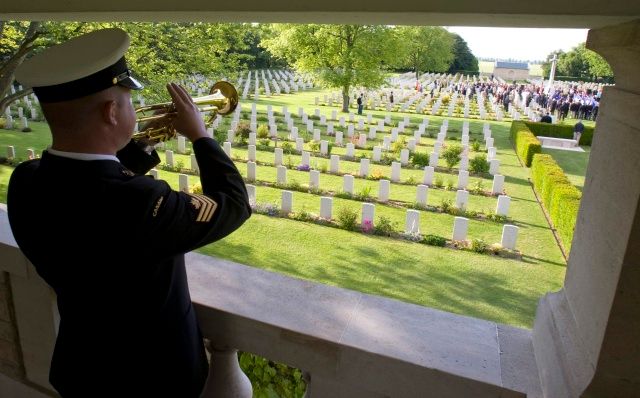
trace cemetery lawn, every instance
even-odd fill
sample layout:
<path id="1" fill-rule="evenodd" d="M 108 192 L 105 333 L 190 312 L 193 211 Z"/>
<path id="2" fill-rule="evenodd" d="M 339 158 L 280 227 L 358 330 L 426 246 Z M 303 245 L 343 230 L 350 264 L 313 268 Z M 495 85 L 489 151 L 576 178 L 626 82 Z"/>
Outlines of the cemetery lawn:
<path id="1" fill-rule="evenodd" d="M 522 260 L 508 260 L 489 255 L 432 246 L 353 232 L 297 221 L 254 214 L 242 227 L 225 239 L 200 249 L 202 253 L 297 277 L 466 315 L 527 328 L 532 326 L 538 300 L 546 293 L 561 288 L 565 272 L 565 262 L 528 180 L 530 171 L 520 165 L 509 138 L 509 122 L 490 122 L 500 164 L 500 173 L 505 175 L 505 190 L 511 198 L 510 222 L 520 228 L 517 247 L 523 254 Z M 34 148 L 38 154 L 50 143 L 48 128 L 45 123 L 31 123 L 32 133 L 0 130 L 0 146 L 14 145 L 19 158 L 25 158 L 26 148 Z M 292 95 L 280 95 L 258 101 L 258 113 L 264 113 L 268 103 L 278 112 L 284 104 L 294 114 L 301 105 L 307 113 L 313 114 L 314 97 L 332 93 L 327 90 L 311 90 Z M 421 233 L 451 237 L 454 217 L 444 213 L 421 211 Z M 470 219 L 468 239 L 481 238 L 488 243 L 499 242 L 503 223 Z M 305 192 L 294 192 L 294 211 L 304 210 L 314 214 L 319 214 L 320 196 Z M 385 215 L 403 229 L 406 210 L 377 203 L 375 216 Z M 495 209 L 495 198 L 470 195 L 469 208 L 490 213 Z M 280 189 L 257 185 L 256 193 L 258 202 L 280 203 Z M 407 185 L 391 184 L 391 199 L 412 202 L 415 194 Z M 342 180 L 337 176 L 321 173 L 319 187 L 333 191 L 340 190 Z M 455 191 L 429 189 L 429 205 L 438 205 L 442 200 L 455 197 Z M 11 168 L 3 165 L 0 169 L 0 201 L 6 202 L 6 186 Z M 334 217 L 342 206 L 359 210 L 362 203 L 354 200 L 334 198 Z M 258 166 L 258 180 L 275 182 L 275 169 L 271 166 Z M 287 177 L 304 185 L 308 183 L 309 173 L 287 170 Z M 377 197 L 377 181 L 355 179 L 355 193 L 364 185 L 372 185 L 372 197 Z M 160 177 L 177 189 L 178 173 L 160 170 Z M 450 118 L 449 126 L 459 137 L 463 119 Z M 421 179 L 421 170 L 402 169 L 402 180 L 414 175 Z M 471 119 L 471 134 L 481 134 L 482 122 Z M 430 127 L 437 129 L 445 118 L 429 115 Z M 233 147 L 232 157 L 246 158 L 246 149 Z M 417 121 L 418 115 L 407 113 L 391 113 L 395 121 L 406 115 Z M 341 160 L 340 167 L 348 170 L 356 168 L 356 163 Z M 273 153 L 257 152 L 258 159 L 273 160 Z M 318 106 L 323 114 L 328 115 L 337 107 Z M 379 119 L 388 112 L 364 110 Z M 188 156 L 175 154 L 175 159 L 189 165 Z M 246 163 L 236 162 L 241 173 L 246 177 Z M 381 168 L 387 176 L 389 167 L 371 164 L 371 169 Z M 491 180 L 484 178 L 485 189 L 491 189 Z M 333 153 L 342 154 L 343 148 L 335 147 Z M 190 185 L 197 182 L 196 177 L 190 175 Z M 250 109 L 250 101 L 245 101 L 244 109 Z M 457 182 L 457 174 L 449 174 L 452 180 Z M 222 131 L 226 131 L 229 121 L 225 120 Z M 434 141 L 426 139 L 428 146 Z"/>

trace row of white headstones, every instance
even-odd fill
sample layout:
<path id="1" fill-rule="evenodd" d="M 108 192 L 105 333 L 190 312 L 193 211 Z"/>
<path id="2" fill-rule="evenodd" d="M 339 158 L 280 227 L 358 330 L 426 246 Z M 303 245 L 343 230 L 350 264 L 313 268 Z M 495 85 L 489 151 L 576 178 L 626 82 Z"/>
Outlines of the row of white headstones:
<path id="1" fill-rule="evenodd" d="M 515 250 L 518 231 L 518 227 L 514 225 L 504 224 L 502 233 L 501 246 L 510 250 Z M 405 234 L 420 234 L 420 211 L 408 209 L 406 213 Z M 466 241 L 469 219 L 464 217 L 455 217 L 452 237 L 453 241 Z M 333 198 L 324 196 L 320 198 L 320 218 L 332 221 Z M 374 226 L 375 205 L 371 203 L 362 203 L 361 224 L 369 223 Z M 282 190 L 281 195 L 281 211 L 290 214 L 293 210 L 293 191 Z M 496 213 L 506 216 L 510 202 L 510 197 L 499 195 Z M 189 176 L 185 174 L 178 174 L 179 190 L 189 193 Z M 468 192 L 459 190 L 456 199 L 456 206 L 465 209 L 468 197 Z M 418 185 L 417 203 L 426 204 L 428 186 Z M 256 204 L 256 185 L 246 184 L 249 199 L 252 204 Z M 380 195 L 386 195 L 388 200 L 389 188 L 389 181 L 381 180 Z M 150 174 L 155 178 L 159 178 L 157 169 L 153 169 Z M 386 193 L 382 190 L 386 186 Z"/>
<path id="2" fill-rule="evenodd" d="M 22 102 L 26 105 L 26 107 L 29 111 L 32 120 L 36 120 L 38 117 L 38 109 L 34 105 L 38 103 L 37 98 L 33 93 L 22 98 Z M 17 111 L 19 122 L 19 128 L 22 129 L 27 128 L 29 125 L 25 108 L 21 106 L 17 106 Z M 14 119 L 12 115 L 13 109 L 10 104 L 5 110 L 5 129 L 10 129 L 14 128 Z M 12 84 L 11 88 L 15 93 L 15 88 Z"/>
<path id="3" fill-rule="evenodd" d="M 383 130 L 385 126 L 391 123 L 391 115 L 386 115 L 384 119 L 374 119 L 370 113 L 367 117 L 367 123 L 377 125 L 369 127 L 369 134 L 359 133 L 357 144 L 346 143 L 346 158 L 353 159 L 355 147 L 365 148 L 367 144 L 367 139 L 376 139 L 378 130 Z M 388 151 L 392 143 L 396 142 L 411 122 L 409 117 L 405 117 L 403 121 L 398 122 L 398 127 L 391 128 L 391 135 L 383 137 L 383 146 L 373 146 L 372 161 L 377 162 L 381 160 L 383 150 Z M 485 122 L 482 129 L 490 165 L 489 174 L 494 175 L 498 174 L 500 164 L 489 124 Z M 413 138 L 407 139 L 407 148 L 400 151 L 400 165 L 408 165 L 411 151 L 415 151 L 429 124 L 429 119 L 424 118 L 418 126 L 418 130 L 414 132 Z M 307 132 L 313 135 L 312 140 L 320 143 L 320 155 L 328 155 L 329 140 L 321 140 L 321 129 L 315 128 L 313 120 L 308 120 L 308 116 L 302 108 L 298 108 L 298 115 L 306 125 Z M 299 136 L 299 131 L 286 107 L 283 107 L 284 121 L 289 130 L 288 140 L 295 143 L 295 150 L 300 153 L 304 152 L 305 139 Z M 441 149 L 447 134 L 449 120 L 445 119 L 440 127 L 433 151 L 430 155 L 429 165 L 433 167 L 437 166 Z M 462 151 L 459 170 L 467 170 L 469 163 L 469 122 L 464 120 L 461 139 Z M 325 115 L 320 115 L 320 110 L 316 108 L 315 113 L 320 119 L 320 124 L 326 126 L 326 134 L 334 137 L 333 145 L 342 146 L 344 141 L 343 131 L 334 131 L 334 123 L 327 120 Z M 254 153 L 256 144 L 257 116 L 256 107 L 254 102 L 250 118 L 249 151 Z M 240 121 L 240 114 L 238 110 L 233 117 L 230 128 L 227 133 L 227 142 L 231 143 L 235 141 L 235 130 Z M 268 105 L 267 110 L 271 138 L 277 137 L 278 133 L 276 120 L 272 108 Z M 355 127 L 352 123 L 347 125 L 344 117 L 340 117 L 339 122 L 340 127 L 348 127 L 347 136 L 351 138 L 355 133 Z M 185 153 L 186 148 L 184 138 L 178 138 L 178 153 Z M 281 163 L 282 149 L 275 148 L 276 164 Z M 221 118 L 216 118 L 209 132 L 213 135 L 213 129 L 218 127 Z M 358 122 L 358 130 L 365 130 L 364 119 L 360 118 Z M 349 118 L 351 122 L 355 121 L 355 116 L 351 113 Z M 337 111 L 331 113 L 333 119 L 337 119 Z"/>
<path id="4" fill-rule="evenodd" d="M 495 214 L 507 217 L 511 199 L 506 195 L 502 195 L 504 182 L 504 176 L 500 175 L 495 175 L 491 191 L 495 194 L 498 194 L 497 204 Z M 423 206 L 427 206 L 428 189 L 432 184 L 434 171 L 432 167 L 428 166 L 425 169 L 425 176 L 422 184 L 417 185 L 416 198 L 416 203 Z M 458 184 L 458 189 L 456 193 L 455 206 L 462 210 L 466 210 L 470 195 L 469 191 L 466 190 L 466 181 L 462 181 L 459 177 Z M 390 180 L 384 179 L 379 180 L 378 197 L 379 202 L 388 202 L 391 190 L 392 182 L 399 182 L 399 178 Z M 287 182 L 287 167 L 280 165 L 276 167 L 276 184 L 282 186 L 286 186 Z M 343 175 L 343 188 L 342 192 L 353 195 L 355 177 L 350 174 Z M 320 189 L 320 172 L 317 170 L 310 170 L 309 175 L 309 183 L 308 185 L 310 189 Z M 253 182 L 257 181 L 257 164 L 250 160 L 247 164 L 247 182 Z M 188 179 L 186 174 L 181 174 L 179 181 L 179 189 L 188 193 L 189 188 Z M 166 164 L 173 167 L 174 163 L 173 155 L 172 151 L 167 150 L 165 153 Z M 191 170 L 197 173 L 198 169 L 196 157 L 192 154 L 190 158 L 191 162 Z M 157 171 L 152 171 L 152 174 L 157 177 Z"/>

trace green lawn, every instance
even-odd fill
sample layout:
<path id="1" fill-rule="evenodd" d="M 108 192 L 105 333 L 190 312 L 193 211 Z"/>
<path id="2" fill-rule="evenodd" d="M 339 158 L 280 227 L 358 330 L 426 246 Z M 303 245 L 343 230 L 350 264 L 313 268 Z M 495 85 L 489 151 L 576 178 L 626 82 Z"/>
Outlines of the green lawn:
<path id="1" fill-rule="evenodd" d="M 509 123 L 491 122 L 492 130 L 501 163 L 500 172 L 506 176 L 505 189 L 512 199 L 509 216 L 519 228 L 518 248 L 523 254 L 523 261 L 501 259 L 496 257 L 373 236 L 284 219 L 255 215 L 242 227 L 227 238 L 201 249 L 204 253 L 301 278 L 390 297 L 409 302 L 523 327 L 531 327 L 539 298 L 545 293 L 561 288 L 565 270 L 564 260 L 528 181 L 529 170 L 521 167 L 509 140 Z M 32 123 L 33 133 L 0 130 L 0 146 L 14 145 L 19 157 L 23 158 L 27 147 L 39 152 L 49 143 L 48 130 L 45 124 Z M 267 104 L 274 105 L 274 111 L 280 112 L 282 104 L 288 106 L 290 112 L 297 114 L 297 106 L 303 106 L 308 114 L 313 112 L 315 98 L 331 91 L 312 90 L 294 95 L 284 95 L 259 101 L 258 110 L 264 112 Z M 441 213 L 421 211 L 421 232 L 451 237 L 454 216 Z M 499 242 L 502 224 L 486 221 L 470 220 L 469 238 L 481 238 L 490 243 Z M 318 214 L 320 197 L 309 193 L 294 192 L 294 209 Z M 376 204 L 376 216 L 385 215 L 404 228 L 405 209 Z M 468 208 L 491 213 L 495 208 L 496 199 L 471 194 Z M 410 202 L 415 200 L 415 187 L 392 183 L 391 198 Z M 279 203 L 281 192 L 274 188 L 258 186 L 257 201 Z M 320 188 L 336 191 L 341 189 L 342 178 L 321 173 Z M 429 204 L 437 205 L 444 199 L 453 198 L 456 192 L 434 189 L 429 189 Z M 275 182 L 275 167 L 258 166 L 258 180 Z M 0 201 L 6 201 L 6 184 L 11 168 L 4 166 L 0 170 Z M 334 215 L 341 206 L 360 210 L 362 202 L 345 199 L 334 199 Z M 294 179 L 304 185 L 309 181 L 308 173 L 288 170 L 287 174 L 290 181 Z M 377 181 L 356 179 L 355 193 L 364 186 L 372 186 L 371 195 L 377 195 Z M 420 182 L 423 171 L 402 169 L 401 179 L 405 180 L 415 174 Z M 161 177 L 177 188 L 177 174 L 161 171 Z M 462 120 L 451 118 L 450 129 L 460 131 Z M 341 161 L 341 169 L 350 170 L 357 168 L 357 163 Z M 258 152 L 259 159 L 273 162 L 273 153 Z M 438 127 L 444 118 L 429 116 L 430 126 Z M 471 131 L 477 133 L 482 127 L 482 122 L 471 121 Z M 247 151 L 234 147 L 233 155 L 243 159 Z M 433 140 L 425 140 L 425 145 L 418 151 L 429 152 Z M 246 174 L 246 164 L 237 162 L 240 172 Z M 321 106 L 322 113 L 330 115 L 331 107 Z M 386 173 L 389 167 L 371 165 L 370 170 L 378 167 Z M 455 174 L 442 173 L 445 178 L 458 179 Z M 189 162 L 187 156 L 177 155 L 187 166 Z M 491 188 L 491 179 L 485 179 L 486 190 Z M 373 115 L 385 115 L 383 111 L 373 111 Z M 405 114 L 415 120 L 419 120 L 415 114 Z M 292 163 L 298 160 L 297 155 L 292 155 Z M 190 177 L 192 183 L 197 182 L 196 177 Z M 405 115 L 397 112 L 396 119 Z M 227 124 L 220 128 L 226 132 Z M 343 149 L 335 147 L 336 153 Z"/>

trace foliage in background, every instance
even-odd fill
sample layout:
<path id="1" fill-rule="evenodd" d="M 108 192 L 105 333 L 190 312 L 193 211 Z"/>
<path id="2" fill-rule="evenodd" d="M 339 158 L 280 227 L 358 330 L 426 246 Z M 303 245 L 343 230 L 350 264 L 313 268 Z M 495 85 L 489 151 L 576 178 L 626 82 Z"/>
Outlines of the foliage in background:
<path id="1" fill-rule="evenodd" d="M 355 87 L 377 88 L 383 84 L 387 67 L 397 59 L 400 47 L 398 38 L 390 27 L 376 25 L 361 25 L 277 24 L 272 26 L 273 36 L 264 40 L 260 43 L 273 54 L 285 60 L 300 72 L 312 74 L 322 86 L 342 89 L 343 101 L 343 111 L 347 112 L 349 108 L 350 90 Z"/>
<path id="2" fill-rule="evenodd" d="M 543 74 L 545 78 L 549 78 L 553 56 L 557 54 L 556 76 L 568 76 L 580 79 L 590 80 L 595 79 L 604 79 L 612 82 L 613 76 L 613 72 L 607 61 L 598 54 L 586 48 L 584 42 L 567 52 L 557 50 L 549 54 L 546 61 L 542 64 Z"/>
<path id="3" fill-rule="evenodd" d="M 252 384 L 253 390 L 253 396 L 256 398 L 300 398 L 304 395 L 306 388 L 306 384 L 303 378 L 302 372 L 298 369 L 257 356 L 243 351 L 239 356 L 240 367 L 249 378 Z"/>
<path id="4" fill-rule="evenodd" d="M 454 73 L 460 71 L 465 71 L 465 73 L 472 72 L 479 72 L 479 66 L 478 59 L 473 54 L 469 48 L 465 40 L 457 34 L 453 34 L 455 40 L 453 48 L 454 57 L 449 68 L 448 73 Z"/>
<path id="5" fill-rule="evenodd" d="M 454 45 L 455 41 L 453 35 L 445 29 L 441 27 L 425 26 L 402 26 L 398 28 L 398 34 L 401 38 L 402 52 L 399 65 L 413 69 L 416 75 L 416 80 L 424 71 L 439 72 L 444 72 L 448 70 L 454 58 Z"/>

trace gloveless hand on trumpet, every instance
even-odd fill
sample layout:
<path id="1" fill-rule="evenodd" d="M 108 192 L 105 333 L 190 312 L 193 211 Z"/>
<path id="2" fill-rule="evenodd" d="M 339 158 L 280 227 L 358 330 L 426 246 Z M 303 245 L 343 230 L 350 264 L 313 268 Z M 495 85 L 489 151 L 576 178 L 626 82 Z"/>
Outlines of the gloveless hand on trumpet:
<path id="1" fill-rule="evenodd" d="M 192 98 L 183 87 L 173 83 L 167 84 L 167 89 L 172 98 L 171 102 L 148 105 L 136 109 L 136 114 L 140 115 L 137 120 L 139 124 L 139 132 L 133 134 L 132 139 L 140 144 L 152 145 L 175 138 L 179 132 L 192 142 L 207 135 L 205 123 L 200 116 L 201 112 L 210 112 L 206 122 L 208 124 L 212 122 L 218 114 L 225 115 L 232 113 L 236 109 L 238 102 L 238 96 L 235 87 L 226 81 L 219 81 L 212 86 L 209 95 L 200 97 Z"/>

